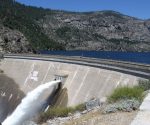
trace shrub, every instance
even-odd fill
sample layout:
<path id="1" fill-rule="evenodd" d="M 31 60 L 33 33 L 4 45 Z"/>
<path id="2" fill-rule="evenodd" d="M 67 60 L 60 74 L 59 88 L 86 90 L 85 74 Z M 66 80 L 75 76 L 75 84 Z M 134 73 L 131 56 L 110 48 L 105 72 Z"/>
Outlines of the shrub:
<path id="1" fill-rule="evenodd" d="M 139 87 L 143 88 L 144 90 L 145 91 L 150 89 L 150 80 L 146 81 L 148 80 L 140 80 L 139 83 Z"/>
<path id="2" fill-rule="evenodd" d="M 59 27 L 56 31 L 56 34 L 61 38 L 68 38 L 70 37 L 66 34 L 71 32 L 71 28 L 66 26 L 65 26 L 60 28 Z"/>
<path id="3" fill-rule="evenodd" d="M 83 111 L 87 108 L 86 107 L 84 103 L 82 104 L 80 104 L 75 107 L 74 108 L 75 111 Z"/>
<path id="4" fill-rule="evenodd" d="M 73 109 L 72 108 L 58 107 L 51 107 L 53 108 L 48 108 L 50 109 L 46 112 L 41 114 L 39 121 L 42 122 L 44 122 L 49 119 L 53 119 L 55 117 L 64 117 L 68 116 L 69 111 L 70 112 L 72 112 Z"/>
<path id="5" fill-rule="evenodd" d="M 56 117 L 67 117 L 69 113 L 73 113 L 77 111 L 81 111 L 85 110 L 85 104 L 80 104 L 74 107 L 53 107 L 49 108 L 47 112 L 42 113 L 39 119 L 39 122 L 44 122 L 49 119 L 52 119 Z"/>
<path id="6" fill-rule="evenodd" d="M 112 94 L 108 97 L 108 101 L 110 102 L 114 102 L 125 99 L 135 99 L 141 101 L 142 101 L 143 97 L 143 95 L 144 89 L 139 87 L 139 86 L 130 87 L 124 86 L 126 87 L 120 87 L 115 89 Z"/>
<path id="7" fill-rule="evenodd" d="M 137 110 L 138 109 L 141 103 L 139 103 L 141 102 L 135 99 L 130 99 L 132 100 L 126 99 L 128 100 L 121 100 L 115 103 L 111 104 L 108 105 L 104 108 L 103 113 L 113 113 L 119 111 L 132 112 L 130 111 Z"/>

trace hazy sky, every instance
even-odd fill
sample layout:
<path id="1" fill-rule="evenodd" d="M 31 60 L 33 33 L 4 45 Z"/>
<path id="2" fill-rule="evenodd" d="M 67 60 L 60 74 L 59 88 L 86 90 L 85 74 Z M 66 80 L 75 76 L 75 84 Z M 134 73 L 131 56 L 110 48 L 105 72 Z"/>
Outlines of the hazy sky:
<path id="1" fill-rule="evenodd" d="M 82 12 L 91 11 L 110 10 L 112 10 L 120 12 L 124 14 L 136 17 L 143 19 L 146 19 L 150 18 L 150 0 L 15 0 L 28 5 L 29 5 L 41 7 L 53 9 L 65 10 L 72 11 L 78 11 Z"/>

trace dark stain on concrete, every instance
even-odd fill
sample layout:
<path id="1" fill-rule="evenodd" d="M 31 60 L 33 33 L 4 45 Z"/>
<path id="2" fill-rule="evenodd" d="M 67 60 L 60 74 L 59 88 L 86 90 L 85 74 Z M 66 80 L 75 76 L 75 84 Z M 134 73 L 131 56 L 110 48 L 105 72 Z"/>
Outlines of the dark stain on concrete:
<path id="1" fill-rule="evenodd" d="M 15 82 L 15 81 L 4 74 L 0 73 L 0 122 L 1 122 L 9 115 L 10 115 L 21 101 L 22 99 L 25 95 L 19 88 L 19 87 Z"/>
<path id="2" fill-rule="evenodd" d="M 67 88 L 62 88 L 64 89 L 60 89 L 56 92 L 58 93 L 54 93 L 56 94 L 54 95 L 52 105 L 55 106 L 63 107 L 67 107 L 68 101 L 68 92 Z"/>

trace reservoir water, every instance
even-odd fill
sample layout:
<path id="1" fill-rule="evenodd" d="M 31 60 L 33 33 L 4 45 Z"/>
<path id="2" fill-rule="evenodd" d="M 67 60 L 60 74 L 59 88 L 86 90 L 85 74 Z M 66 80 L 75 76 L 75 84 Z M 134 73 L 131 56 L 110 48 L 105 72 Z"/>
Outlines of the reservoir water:
<path id="1" fill-rule="evenodd" d="M 106 59 L 118 60 L 123 61 L 135 62 L 140 63 L 150 64 L 150 52 L 124 52 L 108 51 L 48 51 L 42 50 L 44 51 L 40 51 L 40 54 L 45 54 L 56 55 L 71 56 L 89 57 L 95 58 Z"/>

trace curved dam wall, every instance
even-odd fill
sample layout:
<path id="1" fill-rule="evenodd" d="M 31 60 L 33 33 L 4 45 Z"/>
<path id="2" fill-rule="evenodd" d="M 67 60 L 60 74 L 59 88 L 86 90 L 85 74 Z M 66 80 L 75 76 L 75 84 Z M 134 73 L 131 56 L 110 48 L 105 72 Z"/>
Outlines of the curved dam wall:
<path id="1" fill-rule="evenodd" d="M 43 84 L 47 82 L 52 81 L 57 77 L 55 76 L 65 76 L 65 79 L 64 84 L 62 89 L 57 95 L 55 102 L 58 105 L 68 106 L 72 106 L 89 100 L 94 97 L 102 99 L 107 96 L 111 93 L 113 89 L 120 85 L 127 85 L 131 86 L 138 83 L 139 77 L 114 71 L 107 70 L 105 69 L 97 68 L 81 65 L 62 63 L 64 62 L 46 61 L 38 60 L 16 59 L 6 58 L 1 62 L 0 69 L 2 69 L 3 70 L 5 75 L 13 79 L 15 82 L 25 94 L 37 87 L 38 85 Z M 49 96 L 45 93 L 45 98 Z"/>

